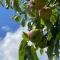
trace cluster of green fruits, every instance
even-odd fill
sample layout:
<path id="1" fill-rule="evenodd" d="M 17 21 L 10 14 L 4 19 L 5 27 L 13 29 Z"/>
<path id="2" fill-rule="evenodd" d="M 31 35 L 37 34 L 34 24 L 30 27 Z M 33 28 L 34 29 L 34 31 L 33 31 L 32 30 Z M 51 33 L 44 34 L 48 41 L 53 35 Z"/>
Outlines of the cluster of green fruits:
<path id="1" fill-rule="evenodd" d="M 43 34 L 41 30 L 39 29 L 34 29 L 30 31 L 27 33 L 27 34 L 30 40 L 34 43 L 36 47 L 45 48 L 47 45 L 47 38 L 43 36 Z"/>
<path id="2" fill-rule="evenodd" d="M 31 9 L 28 9 L 27 13 L 30 15 L 32 12 L 36 15 L 34 16 L 39 15 L 39 17 L 46 20 L 47 19 L 51 16 L 52 12 L 52 8 L 47 6 L 47 5 L 45 0 L 30 0 L 30 4 L 29 8 Z"/>

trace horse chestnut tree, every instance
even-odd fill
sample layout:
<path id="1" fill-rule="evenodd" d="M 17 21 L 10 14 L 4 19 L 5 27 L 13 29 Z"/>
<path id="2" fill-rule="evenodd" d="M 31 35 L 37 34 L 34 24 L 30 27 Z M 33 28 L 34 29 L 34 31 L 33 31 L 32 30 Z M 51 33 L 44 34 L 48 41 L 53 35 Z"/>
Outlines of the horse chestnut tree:
<path id="1" fill-rule="evenodd" d="M 0 6 L 1 4 L 4 8 L 6 6 L 3 5 L 7 4 L 6 7 L 9 9 L 14 9 L 16 12 L 14 16 L 20 17 L 19 19 L 18 17 L 18 22 L 20 22 L 23 27 L 26 26 L 25 23 L 27 24 L 29 32 L 23 34 L 23 39 L 19 48 L 19 60 L 41 60 L 39 59 L 38 58 L 36 52 L 36 51 L 38 48 L 43 49 L 46 47 L 47 47 L 47 51 L 46 52 L 48 53 L 46 53 L 48 56 L 49 60 L 53 60 L 53 58 L 56 57 L 54 60 L 59 60 L 59 56 L 60 52 L 59 54 L 60 48 L 60 0 L 5 0 L 5 2 L 1 0 L 0 1 Z M 28 43 L 30 40 L 33 44 L 34 42 L 34 45 L 28 46 Z M 46 28 L 44 27 L 47 27 L 46 31 L 44 30 L 42 30 Z M 33 24 L 28 24 L 30 22 Z M 15 19 L 17 22 L 16 18 Z M 32 28 L 35 27 L 34 29 Z M 23 24 L 22 22 L 23 20 Z"/>

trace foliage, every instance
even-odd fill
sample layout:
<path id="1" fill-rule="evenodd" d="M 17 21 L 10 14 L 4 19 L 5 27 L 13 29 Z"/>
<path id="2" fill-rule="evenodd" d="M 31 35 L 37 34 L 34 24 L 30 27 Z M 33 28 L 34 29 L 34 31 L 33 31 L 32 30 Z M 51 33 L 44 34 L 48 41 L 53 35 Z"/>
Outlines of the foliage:
<path id="1" fill-rule="evenodd" d="M 53 60 L 53 57 L 56 56 L 56 60 L 58 60 L 59 56 L 59 51 L 60 47 L 59 43 L 60 45 L 60 0 L 4 0 L 6 1 L 6 5 L 4 6 L 3 1 L 1 0 L 0 1 L 0 5 L 1 5 L 5 7 L 6 7 L 6 9 L 14 9 L 16 11 L 16 15 L 15 15 L 12 17 L 16 20 L 14 21 L 20 22 L 20 23 L 24 28 L 25 24 L 27 24 L 29 32 L 27 33 L 24 32 L 22 36 L 23 36 L 23 39 L 20 46 L 19 51 L 19 60 L 27 60 L 25 59 L 32 60 L 38 60 L 38 58 L 36 52 L 36 51 L 39 47 L 41 50 L 40 52 L 43 52 L 44 48 L 48 47 L 47 48 L 47 52 L 46 50 L 49 60 Z M 28 44 L 29 41 L 33 42 L 32 43 L 32 44 L 30 47 Z"/>

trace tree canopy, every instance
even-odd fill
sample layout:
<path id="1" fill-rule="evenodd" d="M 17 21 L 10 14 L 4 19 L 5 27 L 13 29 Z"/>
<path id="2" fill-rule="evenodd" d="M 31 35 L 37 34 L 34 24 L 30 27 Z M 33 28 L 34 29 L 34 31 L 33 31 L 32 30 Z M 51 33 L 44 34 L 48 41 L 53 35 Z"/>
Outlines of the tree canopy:
<path id="1" fill-rule="evenodd" d="M 59 53 L 60 47 L 60 0 L 0 0 L 0 5 L 4 7 L 9 10 L 10 9 L 12 9 L 16 11 L 16 14 L 13 16 L 11 17 L 14 18 L 16 22 L 20 22 L 20 23 L 23 28 L 26 24 L 28 27 L 28 31 L 29 31 L 28 33 L 24 32 L 23 33 L 23 39 L 20 45 L 19 50 L 19 60 L 27 60 L 25 59 L 32 60 L 39 60 L 37 56 L 36 51 L 39 47 L 40 49 L 40 53 L 43 53 L 44 48 L 48 49 L 47 50 L 46 53 L 48 56 L 49 60 L 53 60 L 54 55 L 56 58 L 56 60 L 58 60 L 59 56 L 60 51 Z M 31 46 L 29 45 L 28 44 L 29 40 L 30 42 L 31 40 L 32 44 Z"/>

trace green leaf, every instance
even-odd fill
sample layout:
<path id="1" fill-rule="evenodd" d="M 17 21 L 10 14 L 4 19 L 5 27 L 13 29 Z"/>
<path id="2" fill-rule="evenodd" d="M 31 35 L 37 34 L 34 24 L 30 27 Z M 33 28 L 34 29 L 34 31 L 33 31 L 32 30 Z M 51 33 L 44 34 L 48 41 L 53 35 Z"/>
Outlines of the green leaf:
<path id="1" fill-rule="evenodd" d="M 26 56 L 28 60 L 34 60 L 33 57 L 31 49 L 31 46 L 26 46 Z"/>
<path id="2" fill-rule="evenodd" d="M 51 0 L 48 0 L 49 4 Z"/>
<path id="3" fill-rule="evenodd" d="M 56 21 L 58 16 L 57 9 L 53 9 L 52 12 L 52 14 L 50 18 L 50 22 L 54 25 Z"/>
<path id="4" fill-rule="evenodd" d="M 24 40 L 22 40 L 19 50 L 19 60 L 24 60 L 25 58 L 25 50 L 27 42 Z"/>
<path id="5" fill-rule="evenodd" d="M 35 49 L 32 45 L 31 48 L 31 49 L 34 60 L 39 60 L 37 56 L 36 49 L 36 47 Z"/>
<path id="6" fill-rule="evenodd" d="M 24 17 L 27 22 L 27 14 L 25 14 Z"/>
<path id="7" fill-rule="evenodd" d="M 44 21 L 46 26 L 48 26 L 46 27 L 50 29 L 52 26 L 52 24 L 49 19 L 45 21 Z"/>
<path id="8" fill-rule="evenodd" d="M 27 41 L 25 42 L 29 41 L 29 39 L 28 35 L 24 32 L 23 33 L 23 40 Z"/>
<path id="9" fill-rule="evenodd" d="M 50 41 L 52 37 L 52 35 L 51 31 L 48 31 L 48 40 Z"/>
<path id="10" fill-rule="evenodd" d="M 34 10 L 32 9 L 30 13 L 31 17 L 34 17 L 38 15 L 36 10 Z"/>
<path id="11" fill-rule="evenodd" d="M 25 9 L 29 6 L 28 5 L 26 2 L 24 2 L 22 7 Z"/>
<path id="12" fill-rule="evenodd" d="M 37 56 L 36 49 L 36 47 L 35 49 L 32 45 L 31 48 L 31 49 L 34 60 L 39 60 Z"/>
<path id="13" fill-rule="evenodd" d="M 50 2 L 51 4 L 55 2 L 55 0 L 48 0 L 49 4 Z"/>
<path id="14" fill-rule="evenodd" d="M 51 15 L 51 16 L 50 20 L 53 25 L 55 24 L 56 20 L 55 16 Z"/>
<path id="15" fill-rule="evenodd" d="M 38 46 L 42 49 L 46 47 L 47 47 L 47 39 L 44 35 L 41 40 L 38 41 Z"/>
<path id="16" fill-rule="evenodd" d="M 32 26 L 31 22 L 28 22 L 28 29 L 29 31 L 32 30 Z"/>
<path id="17" fill-rule="evenodd" d="M 14 6 L 16 9 L 19 5 L 20 4 L 20 0 L 14 0 Z"/>
<path id="18" fill-rule="evenodd" d="M 8 9 L 10 6 L 10 0 L 6 0 L 6 8 Z"/>
<path id="19" fill-rule="evenodd" d="M 60 7 L 58 5 L 57 8 L 57 12 L 60 16 Z"/>
<path id="20" fill-rule="evenodd" d="M 26 33 L 24 31 L 23 34 L 23 40 L 21 42 L 19 49 L 19 60 L 24 60 L 25 59 L 26 51 L 26 47 L 28 39 L 28 37 Z"/>
<path id="21" fill-rule="evenodd" d="M 36 48 L 35 48 L 32 46 L 27 46 L 26 51 L 27 56 L 28 60 L 38 60 L 38 58 L 36 52 Z"/>
<path id="22" fill-rule="evenodd" d="M 0 0 L 0 5 L 2 5 L 2 0 Z"/>
<path id="23" fill-rule="evenodd" d="M 22 27 L 24 27 L 26 22 L 24 18 L 21 22 Z"/>
<path id="24" fill-rule="evenodd" d="M 35 48 L 32 46 L 27 46 L 28 37 L 26 33 L 24 31 L 23 33 L 23 39 L 20 46 L 19 51 L 19 60 L 26 60 L 28 57 L 28 60 L 38 60 L 38 58 L 36 52 L 36 48 Z"/>
<path id="25" fill-rule="evenodd" d="M 52 10 L 52 15 L 56 17 L 58 16 L 56 7 L 55 9 Z"/>
<path id="26" fill-rule="evenodd" d="M 30 8 L 27 8 L 26 11 L 28 16 L 32 17 L 36 17 L 38 15 L 37 11 Z"/>
<path id="27" fill-rule="evenodd" d="M 45 25 L 45 23 L 43 19 L 40 19 L 40 23 L 43 25 Z"/>
<path id="28" fill-rule="evenodd" d="M 60 32 L 58 32 L 56 36 L 56 40 L 60 40 Z"/>
<path id="29" fill-rule="evenodd" d="M 13 15 L 15 16 L 12 16 L 12 20 L 13 18 L 16 22 L 20 22 L 21 21 L 21 17 L 17 15 Z"/>
<path id="30" fill-rule="evenodd" d="M 60 59 L 59 58 L 59 40 L 56 40 L 55 49 L 56 60 Z"/>
<path id="31" fill-rule="evenodd" d="M 19 16 L 15 16 L 15 20 L 16 22 L 20 22 L 21 21 L 21 17 Z"/>
<path id="32" fill-rule="evenodd" d="M 48 47 L 47 52 L 47 53 L 49 60 L 53 60 L 53 45 L 52 45 Z"/>
<path id="33" fill-rule="evenodd" d="M 14 9 L 19 12 L 20 15 L 22 12 L 21 8 L 20 7 L 20 0 L 14 0 Z"/>

